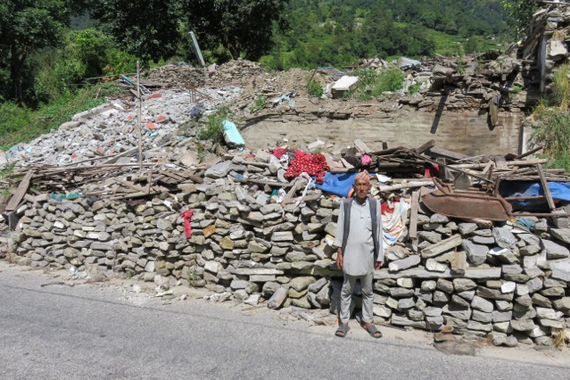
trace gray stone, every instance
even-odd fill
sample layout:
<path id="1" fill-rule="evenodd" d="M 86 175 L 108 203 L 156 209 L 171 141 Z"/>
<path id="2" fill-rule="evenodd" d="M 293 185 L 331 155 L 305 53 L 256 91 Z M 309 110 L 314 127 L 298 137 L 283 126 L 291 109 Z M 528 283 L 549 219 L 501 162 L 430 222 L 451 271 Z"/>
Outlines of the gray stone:
<path id="1" fill-rule="evenodd" d="M 480 285 L 477 289 L 477 295 L 487 299 L 502 300 L 511 301 L 514 297 L 514 293 L 503 294 L 500 290 L 496 289 L 492 289 L 481 286 Z"/>
<path id="2" fill-rule="evenodd" d="M 430 243 L 434 244 L 439 242 L 442 241 L 442 237 L 439 233 L 431 231 L 419 231 L 418 234 L 419 239 L 427 241 Z"/>
<path id="3" fill-rule="evenodd" d="M 468 301 L 471 301 L 474 297 L 476 293 L 476 291 L 475 290 L 471 290 L 469 291 L 465 291 L 457 293 L 458 296 Z"/>
<path id="4" fill-rule="evenodd" d="M 511 320 L 510 324 L 513 330 L 518 331 L 527 332 L 533 330 L 536 326 L 531 319 L 524 319 L 522 320 Z"/>
<path id="5" fill-rule="evenodd" d="M 537 307 L 536 309 L 537 315 L 539 318 L 546 319 L 557 320 L 561 319 L 564 315 L 564 313 L 555 310 L 551 308 Z"/>
<path id="6" fill-rule="evenodd" d="M 421 261 L 421 257 L 418 255 L 413 255 L 404 259 L 395 261 L 390 263 L 389 264 L 389 271 L 396 272 L 413 267 L 417 266 Z"/>
<path id="7" fill-rule="evenodd" d="M 394 288 L 390 288 L 390 295 L 394 298 L 400 298 L 409 297 L 413 296 L 415 292 L 414 291 L 413 289 L 404 288 L 400 287 L 392 287 Z"/>
<path id="8" fill-rule="evenodd" d="M 493 331 L 493 325 L 490 323 L 481 323 L 474 320 L 470 320 L 467 325 L 467 329 L 471 330 L 489 332 Z"/>
<path id="9" fill-rule="evenodd" d="M 487 253 L 489 252 L 489 248 L 487 246 L 476 244 L 469 240 L 463 240 L 462 246 L 465 251 L 467 255 L 468 261 L 472 264 L 476 266 L 482 265 L 486 261 Z"/>
<path id="10" fill-rule="evenodd" d="M 526 282 L 526 286 L 528 287 L 529 291 L 531 294 L 536 292 L 542 289 L 543 287 L 543 280 L 539 278 L 533 278 Z"/>
<path id="11" fill-rule="evenodd" d="M 552 304 L 557 310 L 561 310 L 566 312 L 570 311 L 570 297 L 564 297 L 553 301 Z"/>
<path id="12" fill-rule="evenodd" d="M 470 302 L 469 302 L 466 300 L 455 294 L 452 294 L 451 297 L 451 302 L 456 304 L 461 307 L 467 308 L 470 306 Z"/>
<path id="13" fill-rule="evenodd" d="M 557 228 L 551 228 L 550 231 L 551 235 L 560 241 L 566 244 L 570 244 L 570 230 L 566 228 L 561 229 Z"/>
<path id="14" fill-rule="evenodd" d="M 469 235 L 470 234 L 476 230 L 477 230 L 478 226 L 474 223 L 460 223 L 458 226 L 458 232 L 463 236 Z"/>
<path id="15" fill-rule="evenodd" d="M 562 287 L 555 287 L 551 288 L 547 288 L 540 291 L 540 295 L 541 294 L 546 297 L 561 297 L 565 296 L 565 289 Z"/>
<path id="16" fill-rule="evenodd" d="M 478 236 L 474 236 L 470 239 L 474 242 L 473 243 L 481 245 L 491 245 L 495 244 L 495 239 L 492 237 Z"/>
<path id="17" fill-rule="evenodd" d="M 299 277 L 296 277 L 292 279 L 289 286 L 298 292 L 301 292 L 305 290 L 309 287 L 309 285 L 315 282 L 316 280 L 314 277 L 310 276 L 303 276 Z"/>
<path id="18" fill-rule="evenodd" d="M 518 259 L 511 249 L 507 248 L 495 247 L 495 248 L 490 249 L 489 254 L 499 259 L 499 261 L 503 263 L 510 264 L 517 263 Z"/>
<path id="19" fill-rule="evenodd" d="M 552 303 L 550 299 L 546 297 L 539 293 L 535 293 L 532 297 L 532 304 L 538 306 L 545 308 L 549 308 L 552 307 Z"/>
<path id="20" fill-rule="evenodd" d="M 318 293 L 328 282 L 328 280 L 324 277 L 322 277 L 317 280 L 309 285 L 308 288 L 309 292 L 316 293 Z"/>
<path id="21" fill-rule="evenodd" d="M 570 251 L 565 247 L 552 241 L 548 240 L 543 240 L 544 245 L 548 260 L 552 260 L 568 258 L 570 255 Z"/>
<path id="22" fill-rule="evenodd" d="M 428 281 L 423 281 L 421 284 L 421 290 L 425 291 L 426 292 L 431 292 L 435 290 L 437 286 L 437 282 L 432 280 L 426 280 Z"/>
<path id="23" fill-rule="evenodd" d="M 450 268 L 445 264 L 437 262 L 435 259 L 429 258 L 431 259 L 427 259 L 425 266 L 428 271 L 437 272 L 444 272 L 448 270 Z"/>
<path id="24" fill-rule="evenodd" d="M 445 305 L 442 309 L 443 314 L 445 315 L 449 315 L 457 319 L 463 320 L 466 321 L 470 319 L 472 311 L 468 308 L 462 308 L 452 305 Z"/>
<path id="25" fill-rule="evenodd" d="M 497 323 L 506 322 L 510 321 L 512 318 L 512 311 L 500 311 L 496 310 L 492 312 L 492 319 L 493 323 Z"/>
<path id="26" fill-rule="evenodd" d="M 441 279 L 437 280 L 436 287 L 437 289 L 445 292 L 446 293 L 452 293 L 454 290 L 454 286 L 453 282 L 443 279 L 439 278 Z"/>
<path id="27" fill-rule="evenodd" d="M 471 304 L 472 309 L 476 309 L 487 313 L 491 313 L 494 309 L 494 307 L 493 303 L 479 296 L 475 296 L 472 301 Z"/>
<path id="28" fill-rule="evenodd" d="M 551 278 L 561 280 L 566 282 L 570 282 L 570 262 L 560 262 L 558 263 L 552 263 L 551 266 L 552 273 L 551 274 Z"/>
<path id="29" fill-rule="evenodd" d="M 404 310 L 413 308 L 415 305 L 413 298 L 402 298 L 398 300 L 398 310 Z"/>
<path id="30" fill-rule="evenodd" d="M 510 247 L 515 244 L 517 240 L 513 234 L 511 228 L 507 226 L 503 227 L 493 227 L 493 235 L 495 239 L 497 245 L 502 248 L 506 248 Z"/>

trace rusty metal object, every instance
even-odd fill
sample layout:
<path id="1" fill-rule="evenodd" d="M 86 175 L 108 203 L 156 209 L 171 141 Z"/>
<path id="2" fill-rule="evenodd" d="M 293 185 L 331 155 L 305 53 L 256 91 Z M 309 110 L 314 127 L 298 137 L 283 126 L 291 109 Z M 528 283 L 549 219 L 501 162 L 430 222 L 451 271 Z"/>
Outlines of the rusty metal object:
<path id="1" fill-rule="evenodd" d="M 432 211 L 438 213 L 451 217 L 464 218 L 477 218 L 486 219 L 494 221 L 503 221 L 507 220 L 512 212 L 512 206 L 493 189 L 491 193 L 471 190 L 461 191 L 454 190 L 451 186 L 442 182 L 437 178 L 433 178 L 434 185 L 438 188 L 434 192 L 424 195 L 422 200 L 426 207 Z"/>

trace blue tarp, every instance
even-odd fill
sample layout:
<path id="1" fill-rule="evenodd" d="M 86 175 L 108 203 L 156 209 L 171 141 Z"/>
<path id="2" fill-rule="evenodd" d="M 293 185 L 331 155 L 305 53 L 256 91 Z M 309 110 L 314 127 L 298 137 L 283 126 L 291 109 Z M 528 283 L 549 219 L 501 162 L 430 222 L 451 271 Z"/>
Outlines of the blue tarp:
<path id="1" fill-rule="evenodd" d="M 499 192 L 503 197 L 530 197 L 545 196 L 541 183 L 521 181 L 504 181 L 500 183 Z M 565 182 L 547 182 L 549 190 L 553 200 L 570 201 L 570 184 Z M 547 205 L 545 198 L 539 199 L 521 200 L 510 201 L 513 205 L 515 209 L 530 210 L 536 210 Z"/>
<path id="2" fill-rule="evenodd" d="M 230 121 L 226 120 L 222 122 L 224 132 L 226 137 L 226 141 L 229 145 L 233 146 L 242 147 L 245 145 L 245 141 L 244 141 L 235 124 Z"/>
<path id="3" fill-rule="evenodd" d="M 316 187 L 323 191 L 325 191 L 344 197 L 346 197 L 353 186 L 354 180 L 358 172 L 338 174 L 334 174 L 330 172 L 327 172 L 324 177 L 324 182 L 321 184 L 316 184 Z"/>

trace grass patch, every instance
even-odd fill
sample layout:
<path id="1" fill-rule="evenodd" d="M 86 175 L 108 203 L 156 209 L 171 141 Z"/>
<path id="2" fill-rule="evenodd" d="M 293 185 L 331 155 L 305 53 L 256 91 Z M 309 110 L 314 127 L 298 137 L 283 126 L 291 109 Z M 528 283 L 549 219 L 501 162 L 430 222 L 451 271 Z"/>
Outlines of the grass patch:
<path id="1" fill-rule="evenodd" d="M 262 94 L 258 94 L 255 99 L 251 104 L 249 108 L 250 112 L 255 113 L 265 108 L 267 100 L 266 96 Z"/>
<path id="2" fill-rule="evenodd" d="M 30 109 L 20 107 L 13 103 L 7 102 L 0 104 L 0 150 L 5 151 L 16 144 L 28 142 L 41 135 L 56 129 L 63 123 L 70 120 L 72 116 L 78 113 L 95 107 L 106 102 L 108 97 L 122 91 L 112 83 L 108 83 L 82 89 L 77 94 L 67 93 L 61 96 L 54 101 L 46 105 L 42 105 L 38 110 L 34 111 Z"/>

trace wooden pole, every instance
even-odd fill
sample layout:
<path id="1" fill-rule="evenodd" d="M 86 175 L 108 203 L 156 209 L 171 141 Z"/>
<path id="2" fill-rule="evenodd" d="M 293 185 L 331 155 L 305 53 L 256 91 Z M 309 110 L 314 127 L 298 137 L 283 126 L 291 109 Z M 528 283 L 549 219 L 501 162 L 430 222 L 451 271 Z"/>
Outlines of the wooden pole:
<path id="1" fill-rule="evenodd" d="M 137 59 L 137 90 L 138 108 L 137 112 L 138 146 L 138 151 L 139 167 L 142 172 L 142 123 L 141 118 L 142 110 L 141 112 L 142 104 L 142 100 L 140 90 L 140 75 L 139 62 Z"/>

